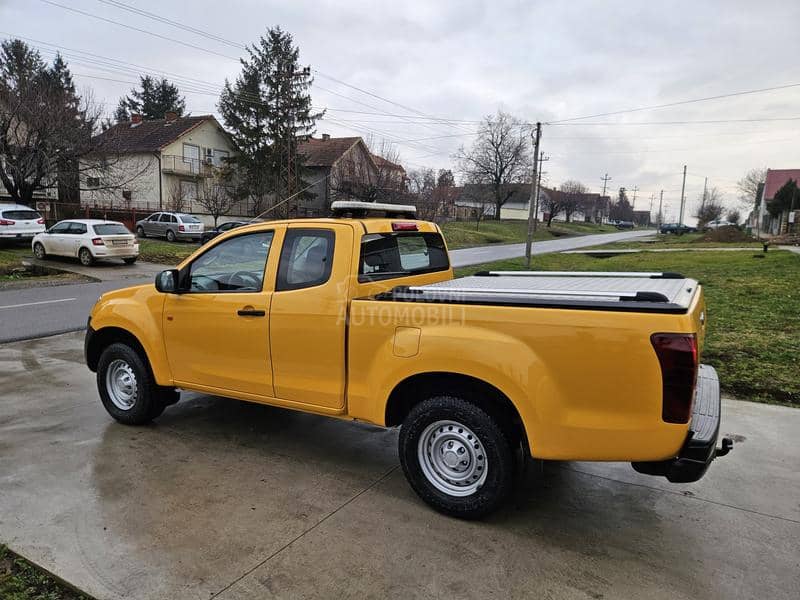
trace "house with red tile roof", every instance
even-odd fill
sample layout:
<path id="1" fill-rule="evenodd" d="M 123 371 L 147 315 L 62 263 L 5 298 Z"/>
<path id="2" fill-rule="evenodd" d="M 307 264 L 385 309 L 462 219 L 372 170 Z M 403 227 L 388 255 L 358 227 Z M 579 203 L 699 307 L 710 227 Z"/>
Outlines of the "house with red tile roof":
<path id="1" fill-rule="evenodd" d="M 162 120 L 143 120 L 140 115 L 132 115 L 131 121 L 117 123 L 93 139 L 93 154 L 105 158 L 105 169 L 81 169 L 81 204 L 89 206 L 100 206 L 108 208 L 135 208 L 142 211 L 177 210 L 188 212 L 203 211 L 196 201 L 207 185 L 211 185 L 228 158 L 235 154 L 234 144 L 229 135 L 212 115 L 182 116 L 168 112 Z M 98 164 L 94 158 L 90 164 Z"/>
<path id="2" fill-rule="evenodd" d="M 370 152 L 369 148 L 361 137 L 332 137 L 326 133 L 318 138 L 310 138 L 298 144 L 298 153 L 304 157 L 305 180 L 311 184 L 314 197 L 301 201 L 297 208 L 298 216 L 318 216 L 327 215 L 331 202 L 338 200 L 354 200 L 390 202 L 400 197 L 405 190 L 406 185 L 405 170 L 401 165 L 392 162 Z"/>
<path id="3" fill-rule="evenodd" d="M 772 201 L 779 190 L 789 181 L 794 181 L 800 186 L 800 169 L 768 169 L 762 189 L 757 213 L 758 217 L 755 228 L 760 234 L 777 235 L 786 232 L 790 219 L 790 209 L 784 210 L 779 216 L 771 216 L 767 209 L 768 203 Z M 800 210 L 800 197 L 794 209 Z"/>

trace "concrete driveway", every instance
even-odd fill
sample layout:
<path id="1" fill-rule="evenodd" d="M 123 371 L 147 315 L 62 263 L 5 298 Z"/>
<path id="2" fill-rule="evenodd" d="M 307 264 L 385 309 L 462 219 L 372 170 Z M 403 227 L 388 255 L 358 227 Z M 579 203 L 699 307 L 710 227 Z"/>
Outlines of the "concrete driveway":
<path id="1" fill-rule="evenodd" d="M 720 598 L 796 598 L 800 583 L 800 446 L 800 410 L 727 400 L 723 431 L 739 440 L 733 453 L 715 464 L 703 482 L 681 485 L 639 475 L 625 464 L 530 463 L 510 505 L 484 522 L 464 522 L 440 516 L 419 501 L 404 481 L 396 456 L 396 431 L 189 393 L 150 427 L 132 428 L 118 425 L 107 416 L 97 398 L 93 376 L 82 364 L 80 333 L 0 345 L 0 539 L 16 551 L 98 598 L 175 599 L 316 598 Z"/>

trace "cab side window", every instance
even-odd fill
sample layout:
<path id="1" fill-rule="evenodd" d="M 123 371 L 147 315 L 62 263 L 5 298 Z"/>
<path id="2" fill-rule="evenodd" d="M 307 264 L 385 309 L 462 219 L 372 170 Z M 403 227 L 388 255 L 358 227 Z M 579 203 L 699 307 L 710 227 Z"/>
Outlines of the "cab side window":
<path id="1" fill-rule="evenodd" d="M 295 290 L 320 285 L 328 281 L 331 271 L 335 237 L 333 230 L 315 229 L 288 229 L 284 241 L 279 264 L 276 291 Z"/>
<path id="2" fill-rule="evenodd" d="M 273 230 L 237 236 L 214 246 L 190 264 L 188 276 L 189 292 L 257 292 L 262 290 L 265 266 L 274 234 Z"/>

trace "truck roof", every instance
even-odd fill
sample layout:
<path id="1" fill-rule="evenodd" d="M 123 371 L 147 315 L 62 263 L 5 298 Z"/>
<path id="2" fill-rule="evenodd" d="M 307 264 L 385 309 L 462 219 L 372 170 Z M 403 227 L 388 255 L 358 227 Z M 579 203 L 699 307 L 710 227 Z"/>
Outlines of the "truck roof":
<path id="1" fill-rule="evenodd" d="M 351 218 L 332 217 L 328 218 L 304 218 L 254 222 L 252 225 L 261 225 L 284 224 L 288 225 L 309 224 L 333 224 L 345 222 L 359 224 L 365 233 L 388 233 L 394 231 L 393 224 L 402 223 L 412 223 L 416 225 L 419 232 L 432 232 L 441 233 L 440 229 L 435 223 L 421 220 L 405 218 L 367 217 L 359 218 Z"/>
<path id="2" fill-rule="evenodd" d="M 465 304 L 487 304 L 606 310 L 620 310 L 637 312 L 686 313 L 699 285 L 697 281 L 672 273 L 586 272 L 561 272 L 522 271 L 518 272 L 486 272 L 467 277 L 421 286 L 399 286 L 382 298 L 401 301 Z"/>

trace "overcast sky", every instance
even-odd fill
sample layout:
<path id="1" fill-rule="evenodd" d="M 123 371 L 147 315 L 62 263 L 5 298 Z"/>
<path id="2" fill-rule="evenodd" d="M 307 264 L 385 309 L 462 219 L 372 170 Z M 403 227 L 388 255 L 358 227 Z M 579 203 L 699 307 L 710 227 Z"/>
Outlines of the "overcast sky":
<path id="1" fill-rule="evenodd" d="M 240 49 L 112 6 L 123 3 L 242 44 L 252 43 L 270 26 L 279 25 L 293 35 L 303 62 L 318 70 L 312 94 L 314 105 L 330 109 L 317 133 L 382 137 L 395 141 L 405 167 L 452 167 L 451 153 L 474 140 L 475 122 L 501 108 L 525 121 L 550 121 L 800 82 L 800 2 L 793 0 L 690 2 L 548 2 L 408 0 L 401 2 L 266 0 L 212 2 L 52 0 L 62 5 L 195 46 L 186 46 L 36 0 L 0 0 L 0 37 L 26 37 L 50 60 L 54 49 L 61 48 L 81 88 L 92 87 L 96 99 L 111 109 L 142 72 L 170 71 L 186 95 L 188 109 L 195 114 L 214 112 L 220 85 L 238 74 Z M 732 206 L 737 201 L 735 183 L 750 167 L 800 168 L 800 120 L 701 124 L 640 124 L 670 121 L 800 118 L 800 86 L 783 90 L 544 126 L 542 148 L 552 159 L 544 165 L 549 186 L 576 178 L 595 191 L 602 191 L 601 176 L 610 174 L 609 189 L 638 187 L 636 209 L 648 208 L 651 196 L 664 189 L 665 209 L 674 218 L 678 209 L 683 165 L 688 165 L 686 193 L 691 213 L 707 176 Z M 462 121 L 458 123 L 420 122 L 419 114 Z M 79 50 L 123 63 L 103 63 Z M 331 77 L 375 95 L 363 93 L 336 81 Z"/>

